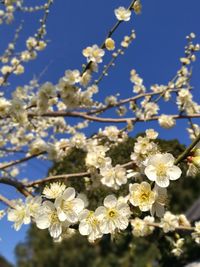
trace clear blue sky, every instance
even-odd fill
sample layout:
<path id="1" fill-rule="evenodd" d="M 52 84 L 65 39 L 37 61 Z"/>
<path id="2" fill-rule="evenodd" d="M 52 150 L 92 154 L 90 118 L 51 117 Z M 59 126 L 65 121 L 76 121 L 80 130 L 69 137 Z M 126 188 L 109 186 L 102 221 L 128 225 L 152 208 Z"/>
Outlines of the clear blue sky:
<path id="1" fill-rule="evenodd" d="M 118 60 L 116 67 L 111 70 L 109 76 L 103 80 L 100 86 L 101 91 L 100 96 L 103 97 L 119 92 L 125 97 L 131 94 L 132 86 L 129 80 L 130 69 L 135 68 L 140 75 L 144 78 L 144 82 L 147 87 L 155 83 L 164 84 L 168 82 L 175 74 L 180 65 L 179 58 L 184 54 L 184 47 L 186 43 L 185 36 L 191 32 L 195 32 L 200 43 L 200 0 L 170 0 L 166 1 L 154 0 L 142 0 L 143 10 L 142 15 L 133 17 L 131 23 L 124 23 L 113 37 L 118 43 L 124 35 L 129 33 L 132 28 L 136 29 L 137 39 L 123 57 Z M 38 59 L 27 66 L 26 71 L 24 75 L 12 80 L 13 84 L 13 89 L 15 85 L 24 85 L 34 74 L 38 75 L 48 64 L 49 67 L 41 81 L 52 81 L 54 84 L 61 77 L 66 69 L 73 69 L 77 68 L 81 69 L 81 64 L 85 62 L 82 53 L 82 49 L 89 45 L 95 44 L 101 44 L 107 32 L 115 21 L 113 10 L 121 5 L 128 6 L 130 2 L 129 0 L 83 0 L 69 1 L 56 0 L 51 11 L 47 25 L 49 44 L 47 49 L 41 53 Z M 0 242 L 0 253 L 12 262 L 14 262 L 14 248 L 17 243 L 24 240 L 27 227 L 23 227 L 22 231 L 16 232 L 12 229 L 5 219 L 0 222 L 0 237 L 3 239 Z M 146 127 L 154 127 L 158 129 L 160 133 L 160 137 L 168 139 L 177 138 L 183 143 L 187 144 L 189 140 L 184 130 L 186 122 L 179 122 L 176 128 L 170 131 L 165 131 L 158 127 L 156 123 L 152 123 L 144 126 L 138 125 L 135 130 L 135 133 L 142 131 Z M 36 28 L 39 15 L 30 16 L 31 14 L 25 16 L 24 28 L 21 34 L 18 48 L 22 47 L 24 39 L 32 34 Z M 47 171 L 49 164 L 43 162 L 42 164 L 38 161 L 33 161 L 30 166 L 27 173 L 22 173 L 22 177 L 28 176 L 32 179 L 42 177 Z M 200 100 L 200 56 L 194 66 L 192 84 L 195 88 L 195 97 Z M 1 51 L 12 38 L 14 30 L 14 26 L 0 28 L 1 39 L 0 46 Z M 13 197 L 18 195 L 8 187 L 0 185 L 0 192 L 8 196 L 12 193 Z M 16 26 L 20 22 L 23 16 L 18 14 L 16 18 Z M 93 133 L 96 129 L 93 125 L 89 130 L 88 134 Z M 164 112 L 173 113 L 174 111 L 166 107 Z M 34 0 L 24 2 L 34 3 Z"/>

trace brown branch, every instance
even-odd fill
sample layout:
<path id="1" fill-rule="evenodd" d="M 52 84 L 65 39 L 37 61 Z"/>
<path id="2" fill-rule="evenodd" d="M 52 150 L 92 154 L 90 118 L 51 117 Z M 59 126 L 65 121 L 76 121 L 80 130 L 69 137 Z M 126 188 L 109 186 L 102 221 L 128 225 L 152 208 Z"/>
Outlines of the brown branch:
<path id="1" fill-rule="evenodd" d="M 0 195 L 0 202 L 1 202 L 10 207 L 10 208 L 14 208 L 14 206 L 12 202 L 13 201 L 11 201 L 2 195 Z"/>
<path id="2" fill-rule="evenodd" d="M 0 165 L 0 170 L 4 170 L 5 169 L 21 163 L 25 162 L 34 158 L 38 157 L 38 156 L 43 154 L 47 152 L 42 152 L 37 154 L 36 154 L 25 157 L 18 160 L 12 161 L 3 165 Z"/>
<path id="3" fill-rule="evenodd" d="M 135 117 L 119 118 L 104 118 L 95 116 L 91 116 L 84 112 L 69 112 L 57 111 L 55 112 L 48 112 L 44 113 L 41 115 L 34 113 L 28 113 L 28 117 L 30 118 L 35 117 L 40 117 L 38 116 L 45 117 L 76 117 L 93 121 L 104 123 L 127 123 L 127 121 L 136 122 L 141 122 L 154 121 L 158 120 L 160 116 L 154 116 L 150 118 L 146 119 L 140 119 Z M 181 119 L 196 118 L 200 118 L 200 114 L 193 114 L 191 115 L 169 115 L 174 119 Z"/>
<path id="4" fill-rule="evenodd" d="M 105 107 L 101 108 L 91 111 L 87 112 L 88 115 L 92 115 L 95 114 L 100 113 L 107 110 L 111 108 L 118 107 L 122 105 L 126 104 L 130 102 L 133 102 L 141 98 L 148 96 L 152 96 L 161 94 L 161 95 L 166 92 L 150 92 L 148 93 L 144 93 L 136 95 L 136 96 L 124 99 L 113 105 L 108 105 Z M 172 92 L 176 92 L 179 90 L 177 89 L 171 89 L 168 91 Z"/>
<path id="5" fill-rule="evenodd" d="M 43 179 L 39 179 L 35 181 L 31 182 L 26 185 L 26 187 L 33 187 L 33 186 L 41 184 L 52 181 L 62 179 L 75 178 L 87 176 L 90 176 L 90 173 L 88 172 L 83 172 L 81 173 L 77 173 L 67 174 L 52 176 L 47 177 Z"/>
<path id="6" fill-rule="evenodd" d="M 32 195 L 26 188 L 26 186 L 22 183 L 17 180 L 16 180 L 12 178 L 4 177 L 0 177 L 0 183 L 4 184 L 9 185 L 16 188 L 20 193 L 27 197 L 28 196 Z"/>
<path id="7" fill-rule="evenodd" d="M 175 226 L 175 230 L 179 230 L 190 231 L 194 231 L 195 228 L 191 226 L 183 226 L 181 225 L 176 227 Z M 145 223 L 149 226 L 151 226 L 159 228 L 163 228 L 161 224 L 159 223 Z"/>

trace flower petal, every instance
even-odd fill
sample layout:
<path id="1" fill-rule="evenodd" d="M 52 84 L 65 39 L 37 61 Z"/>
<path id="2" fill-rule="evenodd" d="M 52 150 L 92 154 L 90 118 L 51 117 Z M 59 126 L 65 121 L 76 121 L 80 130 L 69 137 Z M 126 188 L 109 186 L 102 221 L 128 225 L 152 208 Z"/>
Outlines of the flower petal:
<path id="1" fill-rule="evenodd" d="M 104 200 L 104 206 L 108 208 L 111 208 L 116 206 L 117 202 L 117 198 L 113 195 L 111 195 L 107 196 Z"/>
<path id="2" fill-rule="evenodd" d="M 170 180 L 175 180 L 179 179 L 182 173 L 181 169 L 177 166 L 174 166 L 170 167 L 167 171 L 168 177 L 169 175 Z"/>
<path id="3" fill-rule="evenodd" d="M 147 176 L 149 180 L 154 181 L 155 181 L 157 176 L 156 172 L 156 168 L 154 166 L 150 165 L 146 167 L 144 171 L 146 176 Z"/>
<path id="4" fill-rule="evenodd" d="M 69 187 L 64 191 L 63 195 L 63 199 L 69 201 L 73 200 L 75 197 L 76 193 L 74 188 L 70 187 Z"/>
<path id="5" fill-rule="evenodd" d="M 165 177 L 157 177 L 156 180 L 156 184 L 161 187 L 164 188 L 168 187 L 169 185 L 169 181 L 168 177 L 164 176 Z"/>

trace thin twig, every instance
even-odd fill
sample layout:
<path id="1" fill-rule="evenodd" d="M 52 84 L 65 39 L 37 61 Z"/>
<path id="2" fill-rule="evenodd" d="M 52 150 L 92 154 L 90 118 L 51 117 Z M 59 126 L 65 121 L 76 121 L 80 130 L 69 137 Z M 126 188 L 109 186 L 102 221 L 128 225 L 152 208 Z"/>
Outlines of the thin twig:
<path id="1" fill-rule="evenodd" d="M 187 158 L 187 157 L 190 153 L 193 148 L 197 145 L 200 140 L 200 133 L 195 140 L 191 143 L 181 155 L 176 159 L 175 164 L 177 164 L 181 162 L 182 161 Z"/>
<path id="2" fill-rule="evenodd" d="M 2 195 L 0 195 L 0 201 L 5 204 L 11 208 L 14 208 L 14 205 L 12 203 L 12 201 L 11 201 Z"/>

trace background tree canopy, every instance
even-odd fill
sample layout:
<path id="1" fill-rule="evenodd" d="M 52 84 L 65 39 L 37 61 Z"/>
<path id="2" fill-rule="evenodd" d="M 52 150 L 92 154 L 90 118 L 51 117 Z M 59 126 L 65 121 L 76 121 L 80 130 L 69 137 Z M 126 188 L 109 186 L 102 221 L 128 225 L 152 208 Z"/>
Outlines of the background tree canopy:
<path id="1" fill-rule="evenodd" d="M 3 267 L 11 267 L 13 266 L 9 263 L 8 262 L 3 256 L 0 256 L 0 266 Z"/>
<path id="2" fill-rule="evenodd" d="M 49 235 L 47 231 L 40 231 L 32 224 L 27 234 L 26 242 L 20 244 L 16 247 L 17 267 L 83 267 L 132 267 L 130 266 L 145 267 L 157 266 L 164 267 L 183 266 L 187 263 L 199 259 L 199 247 L 193 244 L 190 238 L 186 239 L 186 244 L 187 250 L 178 258 L 174 257 L 170 252 L 175 234 L 173 232 L 167 239 L 164 234 L 158 230 L 151 236 L 144 238 L 137 238 L 132 235 L 130 227 L 119 236 L 121 237 L 116 236 L 111 240 L 110 236 L 104 236 L 102 240 L 91 245 L 86 238 L 76 233 L 60 243 L 54 243 Z M 187 210 L 199 196 L 200 188 L 200 181 L 199 177 L 193 178 L 184 178 L 184 174 L 177 182 L 175 186 L 169 188 L 169 202 L 175 203 L 171 206 L 172 213 L 180 213 Z M 60 163 L 55 163 L 49 173 L 58 174 L 78 172 L 84 170 L 84 152 L 75 149 L 72 154 Z M 114 165 L 118 163 L 124 163 L 128 162 L 136 139 L 130 138 L 125 142 L 113 147 L 109 153 Z M 107 193 L 106 187 L 98 184 L 93 184 L 94 189 L 86 193 L 90 200 L 90 207 L 95 207 L 100 203 Z M 184 150 L 184 146 L 176 140 L 167 141 L 163 140 L 158 140 L 160 146 L 163 151 L 167 151 L 176 157 Z M 84 192 L 91 184 L 79 178 L 74 178 L 65 182 L 68 186 L 75 186 L 78 192 Z M 116 194 L 118 192 L 112 191 Z"/>

